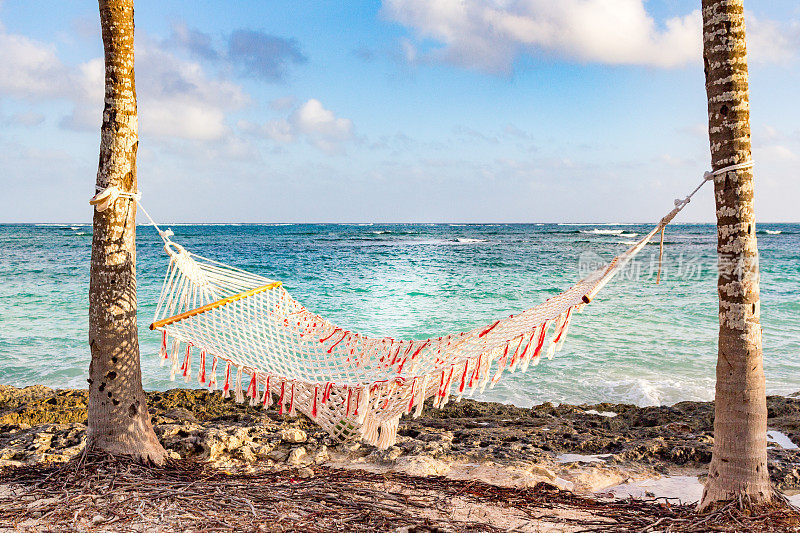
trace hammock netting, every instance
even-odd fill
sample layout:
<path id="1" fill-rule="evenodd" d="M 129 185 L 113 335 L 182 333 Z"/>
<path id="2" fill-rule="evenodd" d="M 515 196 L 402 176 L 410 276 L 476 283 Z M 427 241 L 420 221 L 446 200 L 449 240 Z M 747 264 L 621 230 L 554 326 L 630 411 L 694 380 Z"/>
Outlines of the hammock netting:
<path id="1" fill-rule="evenodd" d="M 424 402 L 431 397 L 433 407 L 442 407 L 452 398 L 459 401 L 464 393 L 494 385 L 504 372 L 524 371 L 561 348 L 571 321 L 605 284 L 675 216 L 681 204 L 632 247 L 567 290 L 534 307 L 469 331 L 420 340 L 369 337 L 346 329 L 306 309 L 278 282 L 191 253 L 167 237 L 165 249 L 171 257 L 152 327 L 162 331 L 161 361 L 171 365 L 171 380 L 179 375 L 216 389 L 218 371 L 224 376 L 221 387 L 224 397 L 234 394 L 237 401 L 276 408 L 283 414 L 304 413 L 337 439 L 358 438 L 384 449 L 395 443 L 399 418 L 405 414 L 420 415 Z"/>

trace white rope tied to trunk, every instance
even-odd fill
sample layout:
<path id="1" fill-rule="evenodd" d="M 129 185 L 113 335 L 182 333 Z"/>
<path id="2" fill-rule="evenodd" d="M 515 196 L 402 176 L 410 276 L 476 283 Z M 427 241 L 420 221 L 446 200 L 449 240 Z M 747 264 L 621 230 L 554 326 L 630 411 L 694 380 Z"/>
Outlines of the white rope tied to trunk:
<path id="1" fill-rule="evenodd" d="M 706 171 L 704 174 L 704 179 L 707 180 L 713 179 L 715 176 L 723 174 L 732 171 L 744 169 L 752 167 L 754 164 L 753 160 L 748 161 L 731 165 L 718 169 L 714 171 Z"/>
<path id="2" fill-rule="evenodd" d="M 117 186 L 108 186 L 110 187 L 102 188 L 98 187 L 95 195 L 89 201 L 90 205 L 93 205 L 98 212 L 103 212 L 109 208 L 117 199 L 122 198 L 131 199 L 139 203 L 141 199 L 141 192 L 136 191 L 136 193 L 121 191 Z"/>
<path id="3" fill-rule="evenodd" d="M 505 372 L 523 371 L 539 362 L 542 354 L 549 358 L 563 345 L 572 318 L 658 233 L 687 205 L 694 194 L 713 176 L 752 165 L 750 161 L 705 174 L 702 183 L 683 199 L 645 236 L 628 249 L 563 292 L 538 305 L 469 331 L 425 339 L 397 339 L 390 337 L 371 337 L 345 329 L 304 307 L 278 282 L 189 252 L 170 239 L 171 230 L 162 231 L 143 208 L 164 241 L 170 260 L 151 329 L 162 331 L 161 362 L 170 364 L 172 379 L 179 373 L 190 380 L 193 355 L 199 355 L 197 381 L 216 389 L 218 361 L 224 363 L 223 396 L 230 396 L 232 384 L 235 399 L 269 407 L 275 399 L 280 414 L 302 412 L 339 440 L 358 437 L 383 449 L 395 444 L 399 418 L 405 414 L 421 415 L 423 402 L 432 397 L 434 407 L 444 407 L 453 395 L 458 402 L 464 394 L 495 385 Z M 231 384 L 231 369 L 236 371 L 235 383 Z M 209 357 L 212 370 L 205 372 Z"/>
<path id="4" fill-rule="evenodd" d="M 141 203 L 142 193 L 138 191 L 134 193 L 122 191 L 117 186 L 111 186 L 104 188 L 98 186 L 94 197 L 89 200 L 89 204 L 94 206 L 98 212 L 103 212 L 109 208 L 117 199 L 122 198 L 130 199 L 134 200 L 142 211 L 147 217 L 152 225 L 158 232 L 166 244 L 170 242 L 168 238 L 174 235 L 173 231 L 169 229 L 162 231 Z M 171 254 L 170 250 L 165 248 L 166 252 Z"/>

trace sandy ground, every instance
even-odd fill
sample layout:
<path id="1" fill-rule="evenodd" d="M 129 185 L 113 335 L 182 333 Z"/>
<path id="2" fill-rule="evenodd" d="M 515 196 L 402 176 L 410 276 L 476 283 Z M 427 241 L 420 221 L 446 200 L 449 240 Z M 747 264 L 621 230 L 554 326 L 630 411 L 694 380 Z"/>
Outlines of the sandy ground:
<path id="1" fill-rule="evenodd" d="M 585 498 L 543 482 L 528 488 L 504 488 L 474 480 L 460 481 L 441 476 L 419 477 L 393 473 L 376 474 L 357 469 L 342 470 L 320 467 L 279 471 L 224 472 L 193 461 L 179 461 L 160 469 L 95 456 L 56 467 L 39 465 L 4 470 L 0 491 L 0 532 L 132 531 L 140 532 L 271 531 L 457 532 L 476 531 L 569 532 L 586 531 L 677 531 L 800 531 L 800 514 L 786 508 L 764 509 L 745 517 L 723 510 L 711 515 L 698 515 L 693 507 L 655 498 L 639 499 Z"/>
<path id="2" fill-rule="evenodd" d="M 203 391 L 185 389 L 148 393 L 154 428 L 176 465 L 166 471 L 136 470 L 137 475 L 94 465 L 79 475 L 57 468 L 77 463 L 85 448 L 86 391 L 56 391 L 39 386 L 22 389 L 0 386 L 0 527 L 0 531 L 572 531 L 684 530 L 694 517 L 693 504 L 699 499 L 713 440 L 713 405 L 690 401 L 670 407 L 644 408 L 619 404 L 576 406 L 546 404 L 529 409 L 466 400 L 439 410 L 426 409 L 421 418 L 402 420 L 397 445 L 383 451 L 357 442 L 337 443 L 307 419 L 286 417 L 219 398 Z M 800 398 L 770 397 L 769 469 L 775 486 L 800 505 Z M 752 531 L 795 531 L 765 527 L 758 522 Z"/>

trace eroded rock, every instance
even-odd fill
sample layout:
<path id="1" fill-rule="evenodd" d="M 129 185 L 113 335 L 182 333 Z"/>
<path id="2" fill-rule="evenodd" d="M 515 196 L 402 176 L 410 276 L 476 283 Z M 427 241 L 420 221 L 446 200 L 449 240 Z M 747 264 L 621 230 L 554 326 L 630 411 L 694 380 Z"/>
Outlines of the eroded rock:
<path id="1" fill-rule="evenodd" d="M 282 441 L 290 444 L 303 443 L 307 441 L 307 436 L 306 432 L 301 429 L 294 427 L 289 427 L 281 430 L 280 437 Z"/>
<path id="2" fill-rule="evenodd" d="M 383 451 L 359 442 L 339 442 L 303 416 L 291 419 L 276 412 L 233 402 L 203 390 L 177 389 L 172 391 L 147 393 L 154 429 L 171 457 L 196 458 L 227 468 L 263 465 L 273 466 L 324 464 L 333 460 L 341 464 L 356 463 L 421 475 L 440 475 L 456 464 L 481 465 L 494 464 L 506 470 L 511 481 L 537 478 L 571 483 L 568 468 L 553 463 L 560 454 L 607 455 L 603 472 L 594 465 L 585 465 L 584 480 L 576 485 L 597 486 L 621 472 L 639 468 L 663 472 L 673 468 L 705 469 L 713 446 L 713 404 L 706 402 L 682 402 L 673 406 L 640 408 L 620 403 L 576 406 L 543 404 L 526 410 L 509 405 L 465 400 L 438 410 L 426 406 L 420 419 L 404 417 L 400 422 L 397 444 Z M 53 390 L 39 386 L 19 389 L 0 385 L 0 466 L 65 461 L 81 452 L 85 445 L 86 391 Z M 800 398 L 768 397 L 769 425 L 800 444 Z M 775 446 L 768 449 L 772 480 L 783 490 L 800 488 L 800 452 Z M 613 413 L 617 416 L 598 416 L 591 412 Z"/>
<path id="3" fill-rule="evenodd" d="M 289 464 L 295 466 L 306 464 L 310 461 L 308 454 L 305 447 L 298 447 L 291 450 L 286 461 Z"/>

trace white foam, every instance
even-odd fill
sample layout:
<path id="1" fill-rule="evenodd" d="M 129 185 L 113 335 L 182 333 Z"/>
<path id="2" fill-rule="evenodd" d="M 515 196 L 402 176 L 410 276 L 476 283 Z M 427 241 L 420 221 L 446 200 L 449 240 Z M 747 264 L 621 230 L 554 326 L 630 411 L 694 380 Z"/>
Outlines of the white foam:
<path id="1" fill-rule="evenodd" d="M 75 230 L 77 225 L 79 227 L 91 225 L 87 223 L 73 223 L 69 224 L 57 223 L 37 223 L 33 225 L 36 227 L 49 227 L 53 228 L 57 227 L 64 228 L 68 227 Z"/>
<path id="2" fill-rule="evenodd" d="M 642 225 L 637 223 L 622 223 L 615 222 L 611 223 L 557 223 L 557 225 L 562 226 L 627 226 Z"/>
<path id="3" fill-rule="evenodd" d="M 658 376 L 633 378 L 623 377 L 616 379 L 606 379 L 597 384 L 600 398 L 610 402 L 629 402 L 641 407 L 667 405 L 684 400 L 707 401 L 713 400 L 714 392 L 714 378 L 701 378 L 694 380 L 690 383 L 679 379 L 669 379 Z"/>
<path id="4" fill-rule="evenodd" d="M 602 416 L 605 417 L 612 418 L 617 416 L 617 413 L 609 411 L 606 411 L 600 412 L 596 410 L 593 409 L 585 411 L 585 414 Z"/>
<path id="5" fill-rule="evenodd" d="M 702 496 L 703 486 L 695 476 L 666 476 L 656 479 L 648 479 L 626 483 L 604 489 L 601 493 L 609 493 L 616 498 L 624 499 L 631 497 L 639 499 L 658 497 L 676 499 L 683 503 L 691 503 L 699 501 Z"/>
<path id="6" fill-rule="evenodd" d="M 589 234 L 608 235 L 620 235 L 624 233 L 624 230 L 618 229 L 600 229 L 596 228 L 591 230 L 580 230 L 581 233 Z"/>
<path id="7" fill-rule="evenodd" d="M 462 244 L 483 243 L 487 242 L 488 241 L 484 239 L 468 238 L 456 238 L 455 242 Z"/>
<path id="8" fill-rule="evenodd" d="M 611 454 L 588 455 L 576 454 L 561 454 L 556 459 L 558 463 L 573 463 L 577 462 L 584 463 L 593 463 L 595 462 L 604 463 L 606 458 L 611 457 Z"/>
<path id="9" fill-rule="evenodd" d="M 780 230 L 765 230 L 766 234 L 773 235 L 777 235 L 782 233 L 782 231 Z"/>
<path id="10" fill-rule="evenodd" d="M 768 430 L 767 433 L 767 438 L 768 442 L 776 444 L 783 448 L 788 450 L 793 449 L 798 449 L 798 446 L 790 440 L 788 436 L 781 432 L 776 430 Z"/>
<path id="11" fill-rule="evenodd" d="M 231 223 L 209 222 L 204 223 L 202 222 L 175 222 L 171 223 L 163 223 L 162 226 L 186 226 L 209 227 L 213 227 L 217 226 L 221 227 L 230 226 L 238 227 L 244 225 L 241 223 Z M 148 226 L 151 224 L 145 223 L 136 225 Z"/>

